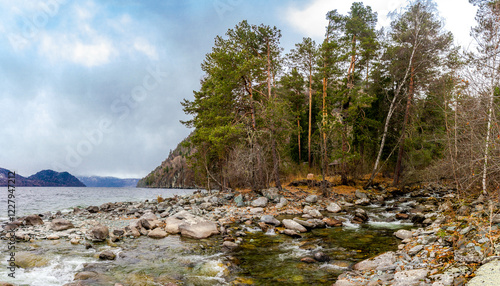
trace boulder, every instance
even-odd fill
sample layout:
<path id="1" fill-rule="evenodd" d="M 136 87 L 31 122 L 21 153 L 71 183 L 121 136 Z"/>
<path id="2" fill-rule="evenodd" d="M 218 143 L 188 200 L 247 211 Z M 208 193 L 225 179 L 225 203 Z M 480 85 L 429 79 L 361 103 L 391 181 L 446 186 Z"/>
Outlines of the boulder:
<path id="1" fill-rule="evenodd" d="M 61 238 L 57 235 L 55 234 L 51 234 L 47 236 L 47 239 L 50 240 L 57 240 Z"/>
<path id="2" fill-rule="evenodd" d="M 385 271 L 390 269 L 394 269 L 397 267 L 393 264 L 396 262 L 396 256 L 395 252 L 390 251 L 382 254 L 370 259 L 364 260 L 354 265 L 353 268 L 355 270 L 365 271 L 366 270 L 378 270 Z"/>
<path id="3" fill-rule="evenodd" d="M 99 275 L 95 272 L 91 271 L 82 271 L 84 272 L 80 272 L 76 274 L 75 275 L 74 280 L 85 280 L 94 278 L 98 276 Z"/>
<path id="4" fill-rule="evenodd" d="M 366 193 L 362 192 L 358 189 L 355 192 L 355 196 L 359 199 L 368 199 L 368 195 Z"/>
<path id="5" fill-rule="evenodd" d="M 334 218 L 323 218 L 323 220 L 326 224 L 327 225 L 331 227 L 336 227 L 341 226 L 343 225 L 342 221 L 339 220 Z"/>
<path id="6" fill-rule="evenodd" d="M 99 212 L 99 207 L 95 206 L 90 206 L 85 209 L 90 213 L 95 213 Z"/>
<path id="7" fill-rule="evenodd" d="M 307 229 L 311 229 L 315 227 L 315 224 L 311 223 L 312 222 L 302 220 L 296 217 L 292 220 L 294 221 L 307 228 Z"/>
<path id="8" fill-rule="evenodd" d="M 51 223 L 50 228 L 55 231 L 59 231 L 66 230 L 72 228 L 74 228 L 74 225 L 69 221 L 65 219 L 53 219 Z"/>
<path id="9" fill-rule="evenodd" d="M 36 215 L 30 215 L 26 217 L 25 217 L 23 221 L 25 226 L 32 226 L 43 225 L 44 223 L 40 216 Z"/>
<path id="10" fill-rule="evenodd" d="M 103 241 L 107 239 L 109 235 L 109 230 L 107 226 L 102 225 L 98 225 L 89 230 L 87 234 L 87 238 L 95 242 L 98 242 Z"/>
<path id="11" fill-rule="evenodd" d="M 279 220 L 277 220 L 274 216 L 270 215 L 263 215 L 260 219 L 260 221 L 270 225 L 279 226 L 281 224 Z"/>
<path id="12" fill-rule="evenodd" d="M 406 239 L 413 237 L 412 236 L 412 232 L 408 230 L 401 229 L 397 231 L 393 234 L 398 238 L 403 240 Z"/>
<path id="13" fill-rule="evenodd" d="M 279 197 L 279 192 L 278 188 L 272 187 L 274 188 L 265 189 L 267 190 L 262 190 L 262 195 L 264 196 L 268 199 L 272 201 L 277 200 Z"/>
<path id="14" fill-rule="evenodd" d="M 316 252 L 315 252 L 313 256 L 316 261 L 321 262 L 325 262 L 330 261 L 330 257 L 324 253 L 320 251 Z"/>
<path id="15" fill-rule="evenodd" d="M 164 238 L 168 235 L 165 231 L 160 228 L 157 228 L 149 232 L 148 236 L 151 238 L 160 239 Z"/>
<path id="16" fill-rule="evenodd" d="M 219 233 L 216 222 L 209 221 L 201 218 L 197 218 L 191 221 L 186 221 L 179 225 L 179 229 L 182 235 L 188 237 L 197 239 L 201 239 L 206 238 Z"/>
<path id="17" fill-rule="evenodd" d="M 326 209 L 327 211 L 333 213 L 337 213 L 341 211 L 342 210 L 340 206 L 336 203 L 333 202 L 329 204 Z"/>
<path id="18" fill-rule="evenodd" d="M 269 200 L 265 197 L 260 197 L 256 199 L 251 202 L 251 205 L 254 207 L 265 207 L 267 205 L 268 201 Z"/>
<path id="19" fill-rule="evenodd" d="M 142 215 L 139 219 L 143 219 L 149 221 L 154 221 L 158 219 L 158 217 L 153 213 L 149 211 Z"/>
<path id="20" fill-rule="evenodd" d="M 29 252 L 22 251 L 24 252 L 16 252 L 15 259 L 15 263 L 18 267 L 26 269 L 36 267 L 41 267 L 46 266 L 50 263 L 49 259 L 45 258 L 44 256 Z"/>
<path id="21" fill-rule="evenodd" d="M 310 195 L 306 197 L 305 201 L 309 203 L 314 203 L 318 202 L 318 198 L 319 199 L 317 195 Z"/>
<path id="22" fill-rule="evenodd" d="M 240 194 L 234 198 L 234 201 L 238 207 L 240 207 L 244 206 L 244 199 L 242 195 Z"/>
<path id="23" fill-rule="evenodd" d="M 355 210 L 353 219 L 352 220 L 353 223 L 360 224 L 365 222 L 368 221 L 369 218 L 365 210 L 359 208 Z"/>
<path id="24" fill-rule="evenodd" d="M 284 219 L 282 222 L 284 226 L 288 229 L 300 232 L 307 232 L 307 229 L 303 226 L 295 221 L 288 219 Z"/>
<path id="25" fill-rule="evenodd" d="M 309 206 L 305 206 L 303 210 L 303 213 L 308 215 L 314 218 L 322 218 L 323 216 L 318 210 L 313 207 Z"/>
<path id="26" fill-rule="evenodd" d="M 99 255 L 99 259 L 104 260 L 115 260 L 116 256 L 112 251 L 107 250 L 102 252 Z"/>
<path id="27" fill-rule="evenodd" d="M 172 234 L 181 233 L 181 235 L 193 238 L 199 239 L 206 238 L 214 234 L 218 234 L 219 232 L 216 223 L 194 215 L 186 211 L 181 211 L 166 219 L 166 225 L 165 229 L 168 233 Z"/>

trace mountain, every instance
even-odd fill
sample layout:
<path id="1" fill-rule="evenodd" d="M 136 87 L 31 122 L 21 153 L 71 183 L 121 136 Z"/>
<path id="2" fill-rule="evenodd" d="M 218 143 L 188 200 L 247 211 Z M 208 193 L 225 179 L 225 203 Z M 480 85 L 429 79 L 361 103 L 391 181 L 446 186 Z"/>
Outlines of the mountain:
<path id="1" fill-rule="evenodd" d="M 113 177 L 88 176 L 87 177 L 81 176 L 77 178 L 82 182 L 88 187 L 136 187 L 139 180 L 139 179 L 130 178 L 124 179 Z"/>
<path id="2" fill-rule="evenodd" d="M 189 136 L 181 142 L 169 155 L 156 169 L 149 173 L 146 177 L 139 180 L 137 187 L 166 188 L 181 188 L 185 189 L 190 188 L 196 188 L 194 173 L 187 163 L 187 158 L 192 152 L 191 148 L 185 146 L 185 144 L 190 137 Z"/>
<path id="3" fill-rule="evenodd" d="M 85 185 L 75 177 L 67 172 L 61 172 L 61 173 L 51 170 L 43 170 L 33 175 L 28 177 L 28 179 L 36 181 L 40 181 L 44 183 L 43 187 L 44 186 L 56 186 L 77 187 L 85 187 Z"/>
<path id="4" fill-rule="evenodd" d="M 56 172 L 52 170 L 44 170 L 26 178 L 20 175 L 16 174 L 15 187 L 31 186 L 54 187 L 84 187 L 86 186 L 75 177 L 67 172 Z M 8 186 L 8 174 L 9 170 L 0 168 L 0 186 Z"/>
<path id="5" fill-rule="evenodd" d="M 15 178 L 15 186 L 33 186 L 33 182 L 30 180 L 16 173 Z M 8 173 L 11 171 L 3 168 L 0 168 L 0 186 L 7 186 L 8 184 Z"/>

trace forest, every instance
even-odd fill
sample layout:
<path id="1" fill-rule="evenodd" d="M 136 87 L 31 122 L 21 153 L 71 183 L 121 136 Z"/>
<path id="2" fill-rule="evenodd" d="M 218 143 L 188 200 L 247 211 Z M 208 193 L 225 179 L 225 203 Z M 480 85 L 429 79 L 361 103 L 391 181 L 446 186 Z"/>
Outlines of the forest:
<path id="1" fill-rule="evenodd" d="M 201 65 L 204 74 L 200 89 L 194 92 L 194 99 L 182 102 L 184 110 L 192 118 L 182 123 L 194 130 L 187 143 L 192 150 L 189 163 L 194 170 L 197 184 L 209 188 L 247 188 L 257 190 L 271 186 L 281 189 L 284 181 L 312 173 L 324 180 L 337 175 L 343 185 L 364 177 L 368 188 L 376 175 L 391 178 L 393 186 L 443 180 L 457 189 L 490 192 L 500 189 L 500 129 L 498 120 L 500 88 L 500 0 L 468 0 L 477 7 L 476 25 L 470 29 L 474 42 L 468 50 L 454 45 L 453 35 L 446 30 L 433 1 L 415 0 L 400 11 L 394 12 L 390 26 L 377 29 L 377 13 L 361 2 L 353 3 L 346 16 L 333 9 L 325 15 L 328 22 L 321 44 L 306 37 L 286 54 L 280 44 L 281 30 L 264 24 L 256 25 L 243 20 L 223 36 L 217 36 L 213 47 Z"/>

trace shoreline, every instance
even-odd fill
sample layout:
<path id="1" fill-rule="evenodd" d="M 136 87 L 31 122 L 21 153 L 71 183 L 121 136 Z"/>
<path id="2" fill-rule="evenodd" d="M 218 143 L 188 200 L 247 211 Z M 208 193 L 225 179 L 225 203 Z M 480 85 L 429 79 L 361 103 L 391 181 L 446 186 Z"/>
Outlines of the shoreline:
<path id="1" fill-rule="evenodd" d="M 336 227 L 352 224 L 366 224 L 370 219 L 362 208 L 374 204 L 383 205 L 392 199 L 401 204 L 407 203 L 405 196 L 398 196 L 399 191 L 393 192 L 383 189 L 364 191 L 358 190 L 350 195 L 336 194 L 331 198 L 323 198 L 310 189 L 298 189 L 293 192 L 280 192 L 276 189 L 272 188 L 263 191 L 261 196 L 251 192 L 195 192 L 191 195 L 177 196 L 158 201 L 108 203 L 83 209 L 75 208 L 72 212 L 29 216 L 3 227 L 2 238 L 11 227 L 16 228 L 16 241 L 57 240 L 66 240 L 75 245 L 88 245 L 132 240 L 138 237 L 147 236 L 151 239 L 161 239 L 169 235 L 177 235 L 193 239 L 204 239 L 217 234 L 216 239 L 224 251 L 229 252 L 239 247 L 245 237 L 237 232 L 232 232 L 230 225 L 255 227 L 265 232 L 273 231 L 278 235 L 296 237 L 315 228 Z M 464 213 L 466 209 L 451 203 L 457 199 L 451 190 L 440 187 L 428 187 L 407 193 L 408 198 L 417 198 L 418 203 L 407 213 L 394 213 L 396 222 L 412 221 L 422 227 L 411 230 L 401 230 L 394 233 L 401 241 L 398 250 L 382 254 L 374 258 L 359 262 L 340 275 L 334 285 L 411 285 L 416 282 L 425 285 L 453 285 L 457 283 L 464 283 L 473 277 L 478 265 L 490 263 L 491 257 L 498 254 L 500 247 L 498 225 L 489 231 L 490 239 L 484 241 L 482 226 L 485 222 L 477 213 L 484 212 L 486 201 L 474 202 L 475 208 L 470 218 Z M 327 258 L 318 256 L 300 258 L 305 263 L 318 263 Z M 471 223 L 470 219 L 478 219 L 474 224 L 476 228 L 467 229 L 466 224 Z M 100 253 L 99 258 L 104 260 L 113 256 L 109 253 Z M 337 219 L 337 214 L 345 214 L 351 220 Z M 275 219 L 284 215 L 294 219 Z M 88 279 L 79 280 L 73 283 L 84 283 Z M 462 212 L 460 216 L 452 216 L 457 211 Z"/>

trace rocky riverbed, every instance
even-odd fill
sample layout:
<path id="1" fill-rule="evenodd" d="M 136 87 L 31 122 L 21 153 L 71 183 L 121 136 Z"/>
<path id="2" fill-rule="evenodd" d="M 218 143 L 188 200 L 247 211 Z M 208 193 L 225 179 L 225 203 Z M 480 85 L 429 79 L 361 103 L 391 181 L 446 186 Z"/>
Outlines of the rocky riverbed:
<path id="1" fill-rule="evenodd" d="M 192 195 L 132 203 L 108 203 L 83 209 L 77 208 L 68 213 L 54 213 L 34 214 L 4 225 L 1 232 L 4 239 L 13 239 L 8 231 L 14 229 L 19 251 L 16 255 L 16 266 L 26 271 L 49 264 L 50 248 L 63 256 L 81 254 L 83 267 L 77 267 L 69 285 L 239 285 L 264 284 L 268 281 L 294 285 L 312 284 L 304 275 L 294 275 L 296 271 L 315 272 L 316 285 L 439 285 L 459 285 L 492 279 L 487 269 L 498 269 L 498 263 L 495 259 L 500 252 L 498 206 L 481 199 L 468 204 L 459 200 L 453 190 L 439 186 L 397 190 L 380 186 L 370 190 L 358 190 L 345 194 L 338 194 L 333 186 L 330 196 L 324 197 L 314 190 L 303 188 L 280 192 L 274 187 L 257 193 L 232 191 L 211 193 L 197 192 Z M 281 247 L 276 255 L 283 260 L 283 245 L 299 250 L 285 260 L 295 267 L 284 274 L 259 280 L 254 271 L 261 262 L 250 255 L 265 249 L 272 253 L 275 243 Z M 337 229 L 341 231 L 354 230 L 348 235 L 367 245 L 367 249 L 351 250 L 341 247 L 330 249 L 322 243 Z M 389 224 L 399 230 L 387 232 L 386 236 L 396 242 L 393 247 L 386 241 L 378 243 L 388 245 L 379 249 L 375 245 L 380 232 L 363 236 L 354 234 L 364 227 L 383 227 Z M 163 269 L 154 272 L 148 261 Z M 145 270 L 132 269 L 134 263 Z M 242 262 L 238 255 L 245 255 Z M 483 264 L 483 271 L 476 271 Z M 362 260 L 377 254 L 375 258 Z M 116 274 L 110 275 L 110 268 Z"/>

